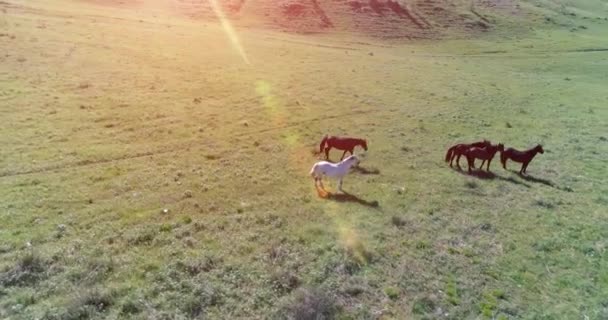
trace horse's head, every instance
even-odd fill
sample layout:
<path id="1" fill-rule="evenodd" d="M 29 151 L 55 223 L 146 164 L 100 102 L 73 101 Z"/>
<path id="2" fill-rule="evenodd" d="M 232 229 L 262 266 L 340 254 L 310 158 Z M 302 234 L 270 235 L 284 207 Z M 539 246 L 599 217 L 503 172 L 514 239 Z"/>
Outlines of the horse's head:
<path id="1" fill-rule="evenodd" d="M 367 140 L 363 139 L 361 143 L 361 145 L 364 149 L 366 152 L 368 149 L 367 144 Z"/>
<path id="2" fill-rule="evenodd" d="M 497 145 L 497 150 L 501 152 L 501 153 L 504 152 L 504 144 L 500 143 Z"/>
<path id="3" fill-rule="evenodd" d="M 491 141 L 490 141 L 486 139 L 483 140 L 484 147 L 490 147 L 491 145 Z"/>
<path id="4" fill-rule="evenodd" d="M 342 161 L 345 163 L 349 163 L 354 165 L 358 165 L 360 161 L 359 157 L 355 155 L 351 155 Z"/>
<path id="5" fill-rule="evenodd" d="M 544 149 L 543 149 L 542 145 L 538 144 L 535 148 L 536 151 L 542 154 L 544 153 Z"/>

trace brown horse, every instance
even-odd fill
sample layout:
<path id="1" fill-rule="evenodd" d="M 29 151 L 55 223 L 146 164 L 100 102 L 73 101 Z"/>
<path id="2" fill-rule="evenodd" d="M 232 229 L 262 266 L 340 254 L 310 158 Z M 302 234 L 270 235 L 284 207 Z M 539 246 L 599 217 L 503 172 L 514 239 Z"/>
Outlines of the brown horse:
<path id="1" fill-rule="evenodd" d="M 500 151 L 501 155 L 504 150 L 504 146 L 501 142 L 497 145 L 491 145 L 484 148 L 474 147 L 467 150 L 464 154 L 466 156 L 468 164 L 468 169 L 470 173 L 472 168 L 474 168 L 475 159 L 480 159 L 486 161 L 487 159 L 487 167 L 486 171 L 490 172 L 489 171 L 489 167 L 492 160 L 496 153 L 496 152 Z M 483 171 L 483 162 L 480 168 Z"/>
<path id="2" fill-rule="evenodd" d="M 326 159 L 330 160 L 329 159 L 329 152 L 331 148 L 334 148 L 345 151 L 340 159 L 341 162 L 348 151 L 352 156 L 355 146 L 361 146 L 366 152 L 368 149 L 367 144 L 367 140 L 363 139 L 345 137 L 331 136 L 325 135 L 322 140 L 320 146 L 320 153 L 325 153 Z"/>
<path id="3" fill-rule="evenodd" d="M 448 149 L 446 154 L 445 161 L 450 163 L 450 167 L 452 167 L 453 160 L 456 158 L 457 165 L 460 169 L 459 161 L 461 156 L 469 149 L 473 147 L 477 147 L 482 148 L 487 147 L 491 145 L 490 141 L 484 139 L 483 141 L 471 143 L 472 144 L 459 144 L 455 145 Z"/>
<path id="4" fill-rule="evenodd" d="M 520 174 L 526 173 L 526 169 L 533 158 L 539 153 L 543 154 L 544 151 L 540 143 L 533 148 L 523 151 L 519 151 L 515 149 L 511 148 L 506 149 L 505 151 L 501 153 L 501 162 L 504 169 L 506 169 L 506 163 L 508 159 L 510 159 L 516 162 L 523 163 L 519 173 Z"/>

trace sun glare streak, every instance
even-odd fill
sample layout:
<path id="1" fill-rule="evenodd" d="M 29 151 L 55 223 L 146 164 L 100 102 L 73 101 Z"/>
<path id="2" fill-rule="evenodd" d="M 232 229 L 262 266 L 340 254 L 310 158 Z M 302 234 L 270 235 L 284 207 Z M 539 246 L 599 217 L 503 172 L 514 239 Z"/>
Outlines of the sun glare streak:
<path id="1" fill-rule="evenodd" d="M 335 230 L 339 243 L 350 256 L 360 265 L 366 265 L 369 260 L 369 254 L 360 233 L 346 217 L 346 213 L 343 207 L 330 200 L 324 201 L 325 211 L 328 216 L 331 223 L 328 225 Z M 268 81 L 262 80 L 255 81 L 255 92 L 258 96 L 263 107 L 269 119 L 275 127 L 285 127 L 288 123 L 289 114 L 280 98 L 273 93 L 272 85 Z M 306 158 L 309 149 L 302 143 L 300 135 L 292 129 L 288 129 L 281 137 L 282 144 L 288 148 L 291 164 L 297 167 L 300 165 L 307 166 L 302 160 Z M 316 191 L 318 196 L 326 199 L 332 195 L 317 187 Z"/>
<path id="2" fill-rule="evenodd" d="M 350 221 L 346 220 L 345 216 L 339 213 L 340 209 L 336 203 L 328 202 L 326 205 L 326 213 L 328 213 L 336 229 L 339 241 L 342 246 L 353 258 L 359 265 L 366 265 L 369 260 L 369 255 L 365 247 L 365 244 L 359 235 L 359 234 Z"/>
<path id="3" fill-rule="evenodd" d="M 287 124 L 287 120 L 288 116 L 279 98 L 272 93 L 272 88 L 269 82 L 262 80 L 258 80 L 255 85 L 255 90 L 261 100 L 262 104 L 266 110 L 273 124 L 278 127 L 284 126 Z"/>
<path id="4" fill-rule="evenodd" d="M 245 63 L 249 65 L 250 62 L 246 54 L 244 49 L 241 44 L 237 34 L 231 24 L 229 20 L 225 15 L 222 9 L 217 0 L 209 0 L 210 3 L 223 28 L 226 33 L 232 44 L 239 54 Z"/>

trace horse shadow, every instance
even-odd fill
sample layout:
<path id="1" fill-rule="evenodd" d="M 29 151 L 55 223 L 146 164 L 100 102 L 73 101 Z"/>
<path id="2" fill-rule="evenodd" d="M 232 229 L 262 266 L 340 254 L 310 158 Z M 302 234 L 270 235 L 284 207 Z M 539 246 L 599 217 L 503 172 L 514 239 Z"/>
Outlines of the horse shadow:
<path id="1" fill-rule="evenodd" d="M 351 202 L 360 204 L 369 207 L 373 208 L 377 208 L 380 206 L 378 202 L 379 201 L 373 200 L 374 201 L 369 201 L 362 199 L 355 195 L 346 192 L 340 193 L 334 193 L 328 192 L 327 197 L 328 200 L 332 200 L 338 202 Z"/>
<path id="2" fill-rule="evenodd" d="M 486 180 L 492 180 L 497 179 L 503 181 L 510 182 L 519 185 L 521 185 L 527 188 L 531 188 L 531 185 L 517 180 L 511 177 L 506 178 L 496 174 L 494 172 L 477 169 L 472 170 L 470 173 L 467 171 L 457 167 L 453 167 L 452 169 L 457 172 L 461 174 L 474 177 L 479 179 Z"/>
<path id="3" fill-rule="evenodd" d="M 364 167 L 358 166 L 351 167 L 355 172 L 366 175 L 370 174 L 372 175 L 376 175 L 380 174 L 380 173 L 379 169 L 376 168 L 368 169 Z"/>
<path id="4" fill-rule="evenodd" d="M 540 183 L 554 188 L 559 188 L 552 181 L 545 179 L 535 177 L 530 175 L 524 174 L 520 174 L 518 171 L 510 170 L 512 172 L 518 174 L 520 178 L 524 179 L 524 180 L 536 183 Z"/>

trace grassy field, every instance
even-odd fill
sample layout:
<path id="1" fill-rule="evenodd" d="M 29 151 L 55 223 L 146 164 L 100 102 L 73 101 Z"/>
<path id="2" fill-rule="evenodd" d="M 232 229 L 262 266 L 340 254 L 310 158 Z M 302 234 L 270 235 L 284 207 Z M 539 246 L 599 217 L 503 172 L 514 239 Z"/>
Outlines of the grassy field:
<path id="1" fill-rule="evenodd" d="M 377 33 L 333 32 L 298 34 L 242 18 L 231 34 L 214 18 L 185 16 L 176 2 L 32 1 L 0 0 L 0 224 L 0 319 L 189 319 L 608 319 L 608 174 L 606 168 L 608 148 L 608 10 L 606 1 L 522 1 L 519 14 L 487 13 L 495 27 L 484 32 L 446 28 L 437 36 L 413 40 L 377 37 Z M 366 137 L 370 147 L 359 169 L 345 177 L 344 187 L 352 196 L 319 199 L 307 172 L 318 157 L 318 144 L 325 133 Z M 442 161 L 449 145 L 483 138 L 523 150 L 541 142 L 545 149 L 528 167 L 529 176 L 518 176 L 514 162 L 505 171 L 495 159 L 490 174 L 468 174 L 451 168 Z M 339 30 L 341 20 L 328 15 Z"/>

